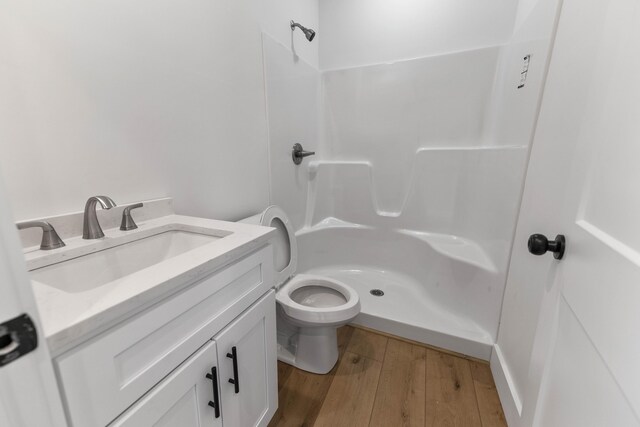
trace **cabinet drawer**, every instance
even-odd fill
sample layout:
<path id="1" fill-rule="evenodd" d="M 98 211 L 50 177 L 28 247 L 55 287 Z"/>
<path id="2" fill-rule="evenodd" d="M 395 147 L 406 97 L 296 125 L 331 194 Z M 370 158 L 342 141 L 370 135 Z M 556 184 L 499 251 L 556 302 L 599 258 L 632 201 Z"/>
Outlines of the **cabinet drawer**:
<path id="1" fill-rule="evenodd" d="M 70 423 L 74 426 L 104 426 L 114 419 L 198 349 L 203 344 L 263 295 L 273 285 L 272 249 L 268 246 L 190 286 L 185 290 L 163 301 L 73 350 L 62 355 L 56 359 L 59 380 L 66 403 Z"/>

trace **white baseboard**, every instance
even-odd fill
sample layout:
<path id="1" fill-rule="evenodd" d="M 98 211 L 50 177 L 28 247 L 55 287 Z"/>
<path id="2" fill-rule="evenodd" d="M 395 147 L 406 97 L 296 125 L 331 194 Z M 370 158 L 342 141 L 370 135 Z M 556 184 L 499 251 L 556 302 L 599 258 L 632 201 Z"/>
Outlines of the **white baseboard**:
<path id="1" fill-rule="evenodd" d="M 518 393 L 509 370 L 499 346 L 495 343 L 490 360 L 490 366 L 508 425 L 513 427 L 520 425 L 520 420 L 522 412 L 522 401 Z"/>

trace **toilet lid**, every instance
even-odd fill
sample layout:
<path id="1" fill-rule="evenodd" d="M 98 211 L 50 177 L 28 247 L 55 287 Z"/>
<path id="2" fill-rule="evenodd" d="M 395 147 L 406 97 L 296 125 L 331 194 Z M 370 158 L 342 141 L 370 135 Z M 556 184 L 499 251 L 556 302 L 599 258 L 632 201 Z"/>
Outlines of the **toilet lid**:
<path id="1" fill-rule="evenodd" d="M 267 208 L 263 213 L 261 219 L 261 225 L 276 228 L 277 232 L 276 236 L 272 241 L 274 253 L 274 267 L 276 274 L 276 287 L 278 288 L 290 278 L 294 275 L 297 267 L 297 245 L 294 228 L 286 214 L 280 207 L 273 205 Z"/>

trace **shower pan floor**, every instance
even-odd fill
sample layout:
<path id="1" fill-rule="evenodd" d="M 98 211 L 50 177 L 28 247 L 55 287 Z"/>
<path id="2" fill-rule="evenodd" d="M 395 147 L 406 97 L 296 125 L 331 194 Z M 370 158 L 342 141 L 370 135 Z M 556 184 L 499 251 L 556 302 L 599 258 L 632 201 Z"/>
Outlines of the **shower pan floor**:
<path id="1" fill-rule="evenodd" d="M 352 323 L 427 344 L 486 360 L 490 357 L 493 342 L 491 336 L 471 321 L 448 311 L 429 298 L 423 290 L 423 285 L 408 276 L 396 272 L 375 270 L 368 267 L 340 266 L 327 266 L 308 270 L 304 273 L 320 275 L 341 281 L 355 289 L 359 295 L 361 303 L 361 312 Z M 371 290 L 379 290 L 383 292 L 382 296 L 372 295 Z"/>

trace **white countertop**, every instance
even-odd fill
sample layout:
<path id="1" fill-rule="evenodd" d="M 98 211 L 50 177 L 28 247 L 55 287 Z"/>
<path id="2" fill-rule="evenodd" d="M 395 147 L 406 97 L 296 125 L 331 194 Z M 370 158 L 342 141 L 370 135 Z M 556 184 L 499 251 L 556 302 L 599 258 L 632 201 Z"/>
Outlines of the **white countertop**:
<path id="1" fill-rule="evenodd" d="M 68 292 L 36 281 L 32 282 L 44 333 L 53 356 L 58 355 L 81 342 L 102 332 L 130 316 L 143 310 L 159 300 L 208 275 L 245 254 L 266 245 L 274 232 L 272 228 L 246 224 L 175 215 L 167 216 L 138 223 L 139 228 L 131 231 L 121 231 L 117 228 L 104 230 L 106 237 L 98 240 L 87 240 L 77 237 L 66 240 L 66 247 L 50 251 L 31 250 L 24 254 L 30 271 L 128 243 L 166 231 L 190 227 L 200 227 L 204 229 L 222 231 L 228 235 L 107 284 L 82 292 Z"/>

